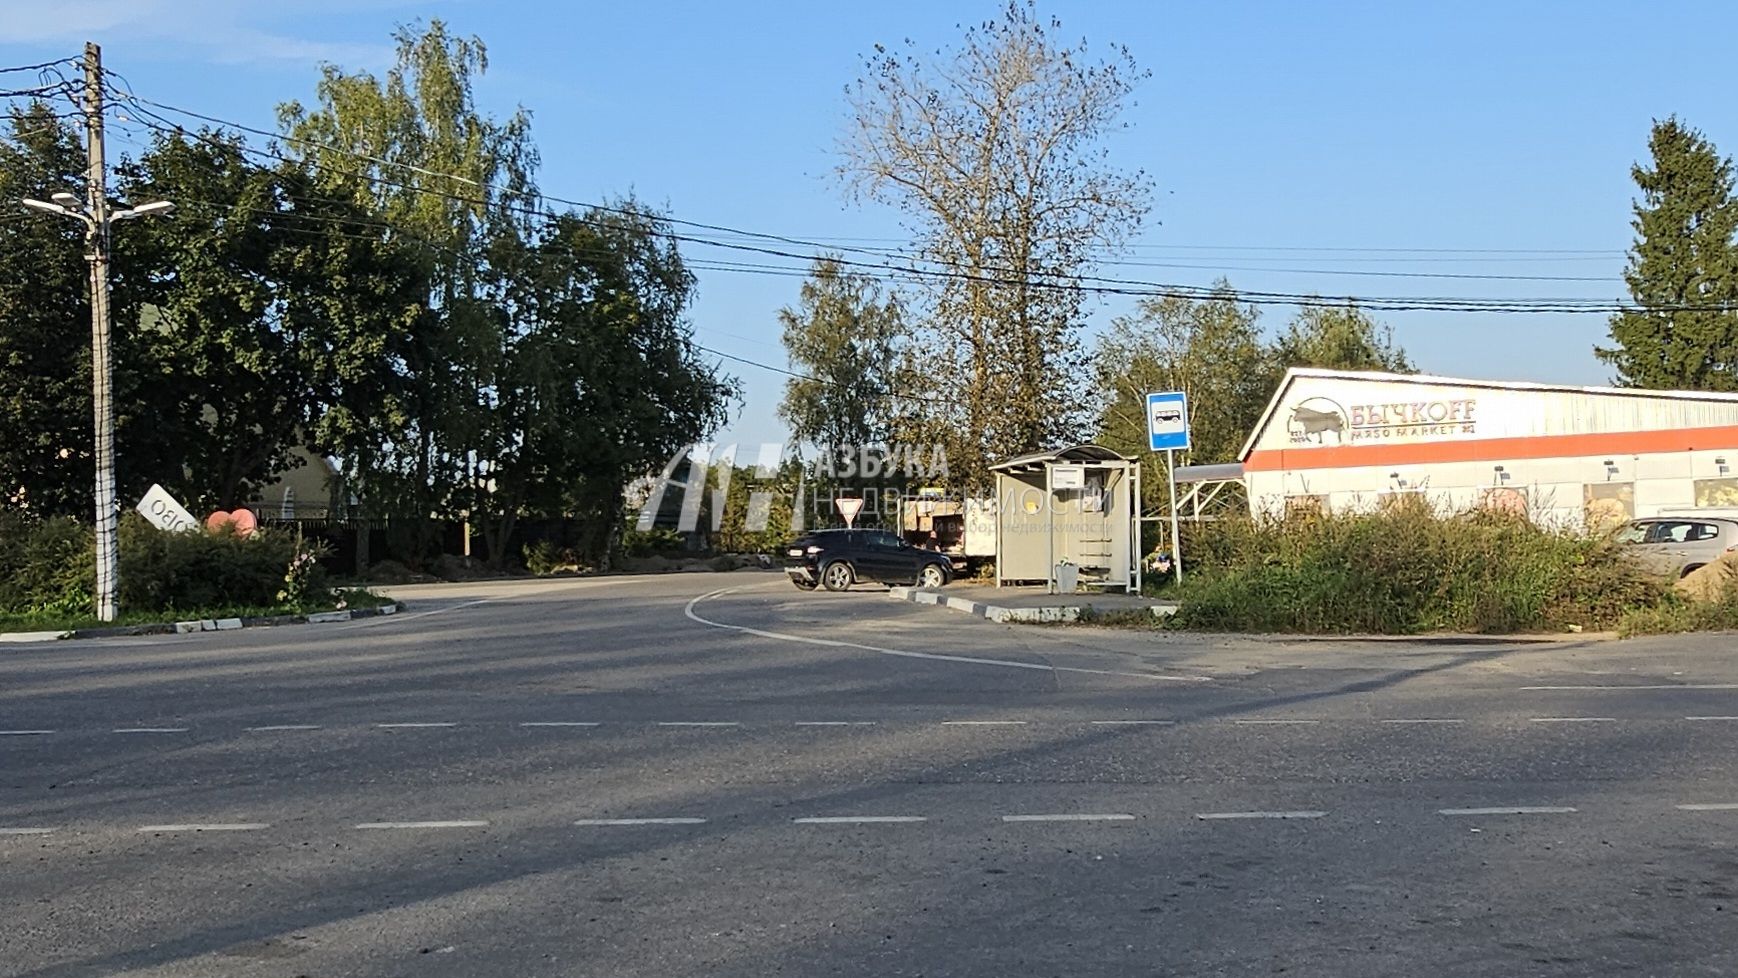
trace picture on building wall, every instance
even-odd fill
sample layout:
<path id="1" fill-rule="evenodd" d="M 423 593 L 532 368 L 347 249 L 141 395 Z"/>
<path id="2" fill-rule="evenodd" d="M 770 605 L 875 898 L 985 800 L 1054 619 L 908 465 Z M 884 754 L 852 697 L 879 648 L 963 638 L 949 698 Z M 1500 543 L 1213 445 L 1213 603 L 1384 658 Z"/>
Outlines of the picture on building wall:
<path id="1" fill-rule="evenodd" d="M 1584 486 L 1584 509 L 1585 525 L 1589 532 L 1604 532 L 1621 525 L 1634 517 L 1634 483 L 1591 483 Z"/>
<path id="2" fill-rule="evenodd" d="M 1505 513 L 1527 519 L 1530 511 L 1526 489 L 1504 487 L 1485 489 L 1481 498 L 1481 505 L 1489 511 Z"/>
<path id="3" fill-rule="evenodd" d="M 1738 478 L 1698 479 L 1694 483 L 1696 507 L 1738 507 Z"/>

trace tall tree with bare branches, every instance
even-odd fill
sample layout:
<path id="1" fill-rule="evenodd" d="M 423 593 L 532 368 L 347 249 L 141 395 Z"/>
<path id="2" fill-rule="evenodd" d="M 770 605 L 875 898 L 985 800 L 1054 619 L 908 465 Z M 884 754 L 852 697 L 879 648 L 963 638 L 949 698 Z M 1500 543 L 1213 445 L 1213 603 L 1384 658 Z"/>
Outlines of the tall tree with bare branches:
<path id="1" fill-rule="evenodd" d="M 841 144 L 840 174 L 851 197 L 892 206 L 902 212 L 914 238 L 919 340 L 912 349 L 923 358 L 926 393 L 954 401 L 954 408 L 924 420 L 948 448 L 953 471 L 970 483 L 984 482 L 987 461 L 1077 437 L 1092 399 L 1085 395 L 1086 358 L 1080 338 L 1087 295 L 1077 287 L 1100 255 L 1125 243 L 1150 209 L 1146 174 L 1112 167 L 1106 138 L 1127 124 L 1120 119 L 1143 72 L 1124 47 L 1096 60 L 1084 42 L 1071 47 L 1059 43 L 1060 21 L 1040 17 L 1032 0 L 1012 0 L 996 19 L 967 28 L 959 45 L 951 51 L 919 52 L 909 40 L 897 51 L 878 45 L 847 93 L 854 118 Z"/>

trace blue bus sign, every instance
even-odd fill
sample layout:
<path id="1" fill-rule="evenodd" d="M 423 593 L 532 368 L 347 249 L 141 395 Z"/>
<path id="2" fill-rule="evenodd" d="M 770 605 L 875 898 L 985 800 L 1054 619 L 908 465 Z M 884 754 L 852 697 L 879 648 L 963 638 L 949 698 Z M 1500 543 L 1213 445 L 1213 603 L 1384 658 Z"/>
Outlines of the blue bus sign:
<path id="1" fill-rule="evenodd" d="M 1169 450 L 1189 450 L 1190 444 L 1186 395 L 1181 391 L 1150 393 L 1146 394 L 1146 410 L 1149 427 L 1150 449 L 1154 451 Z"/>

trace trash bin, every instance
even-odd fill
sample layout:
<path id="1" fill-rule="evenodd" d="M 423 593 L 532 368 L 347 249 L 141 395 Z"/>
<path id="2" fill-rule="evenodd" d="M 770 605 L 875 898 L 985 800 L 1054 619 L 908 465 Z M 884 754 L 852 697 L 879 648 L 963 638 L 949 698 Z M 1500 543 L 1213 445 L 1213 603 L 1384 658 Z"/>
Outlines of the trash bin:
<path id="1" fill-rule="evenodd" d="M 1077 591 L 1079 574 L 1079 566 L 1065 561 L 1057 564 L 1055 570 L 1055 575 L 1058 593 L 1065 594 L 1072 594 Z"/>

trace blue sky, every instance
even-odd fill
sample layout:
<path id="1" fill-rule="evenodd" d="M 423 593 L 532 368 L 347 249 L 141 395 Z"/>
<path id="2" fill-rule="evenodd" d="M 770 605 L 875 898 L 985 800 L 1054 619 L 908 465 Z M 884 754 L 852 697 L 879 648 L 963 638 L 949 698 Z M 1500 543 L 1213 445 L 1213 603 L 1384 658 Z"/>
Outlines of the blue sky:
<path id="1" fill-rule="evenodd" d="M 1128 259 L 1148 264 L 1106 267 L 1103 275 L 1199 285 L 1223 275 L 1244 289 L 1371 295 L 1616 297 L 1629 231 L 1630 165 L 1643 153 L 1650 119 L 1676 113 L 1730 152 L 1738 141 L 1727 45 L 1738 25 L 1738 6 L 1721 3 L 1433 3 L 1151 2 L 1044 2 L 1071 37 L 1125 45 L 1151 73 L 1112 148 L 1119 163 L 1154 176 L 1156 211 Z M 849 206 L 830 172 L 846 113 L 842 93 L 871 45 L 910 38 L 929 49 L 951 43 L 964 23 L 992 15 L 997 3 L 660 3 L 283 0 L 268 4 L 195 0 L 0 0 L 0 65 L 76 54 L 85 38 L 103 43 L 106 62 L 146 97 L 269 129 L 277 102 L 310 97 L 320 60 L 379 71 L 389 63 L 393 25 L 436 16 L 487 41 L 492 65 L 479 97 L 499 113 L 521 103 L 532 111 L 547 192 L 586 201 L 631 194 L 687 219 L 806 238 L 901 238 L 894 214 Z M 1597 384 L 1609 377 L 1590 350 L 1606 333 L 1601 317 L 1403 313 L 1385 317 L 1425 371 L 1450 375 Z M 775 313 L 795 300 L 799 279 L 703 271 L 693 318 L 699 342 L 727 353 L 783 364 Z M 782 436 L 774 414 L 782 379 L 751 367 L 729 366 L 746 383 L 749 399 L 725 437 L 753 443 Z M 1349 275 L 1366 272 L 1597 277 L 1600 281 L 1508 281 Z M 1534 253 L 1400 252 L 1374 249 L 1515 249 Z M 713 249 L 689 248 L 689 257 L 753 259 Z M 1127 307 L 1112 301 L 1093 312 L 1098 324 Z M 1263 321 L 1277 329 L 1290 310 L 1270 308 Z M 131 150 L 123 123 L 115 150 Z"/>

